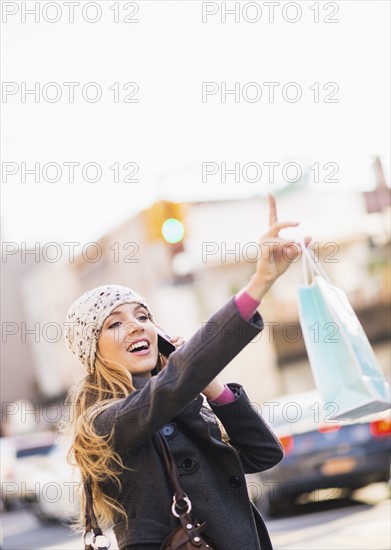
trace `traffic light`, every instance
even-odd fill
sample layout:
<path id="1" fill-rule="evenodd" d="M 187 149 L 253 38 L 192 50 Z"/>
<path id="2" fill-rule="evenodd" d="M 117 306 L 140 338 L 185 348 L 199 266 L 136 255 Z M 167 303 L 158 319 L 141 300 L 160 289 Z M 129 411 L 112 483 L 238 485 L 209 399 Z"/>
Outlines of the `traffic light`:
<path id="1" fill-rule="evenodd" d="M 181 204 L 168 201 L 160 201 L 155 203 L 149 208 L 144 211 L 146 233 L 148 241 L 152 242 L 157 241 L 162 241 L 167 243 L 179 251 L 180 245 L 185 237 L 184 208 Z"/>
<path id="2" fill-rule="evenodd" d="M 192 281 L 192 275 L 188 268 L 189 261 L 185 250 L 184 243 L 186 235 L 186 206 L 182 204 L 168 201 L 159 201 L 154 204 L 143 212 L 144 221 L 147 241 L 163 244 L 169 254 L 172 273 L 172 283 L 179 284 L 187 283 Z"/>
<path id="3" fill-rule="evenodd" d="M 176 218 L 168 218 L 163 222 L 161 231 L 165 241 L 171 244 L 176 244 L 183 240 L 185 231 L 184 226 L 182 222 Z"/>

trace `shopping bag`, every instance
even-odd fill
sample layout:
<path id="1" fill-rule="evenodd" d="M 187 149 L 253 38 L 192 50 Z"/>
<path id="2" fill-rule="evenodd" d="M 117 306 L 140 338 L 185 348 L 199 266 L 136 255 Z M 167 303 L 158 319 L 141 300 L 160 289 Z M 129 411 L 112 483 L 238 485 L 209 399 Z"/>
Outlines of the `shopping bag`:
<path id="1" fill-rule="evenodd" d="M 317 389 L 325 403 L 334 403 L 336 412 L 332 419 L 351 420 L 390 408 L 390 388 L 386 381 L 367 337 L 344 292 L 332 284 L 319 263 L 314 259 L 312 251 L 302 245 L 303 255 L 303 265 L 306 284 L 299 287 L 298 292 L 299 318 L 306 348 Z M 311 273 L 312 283 L 308 282 L 308 269 Z"/>

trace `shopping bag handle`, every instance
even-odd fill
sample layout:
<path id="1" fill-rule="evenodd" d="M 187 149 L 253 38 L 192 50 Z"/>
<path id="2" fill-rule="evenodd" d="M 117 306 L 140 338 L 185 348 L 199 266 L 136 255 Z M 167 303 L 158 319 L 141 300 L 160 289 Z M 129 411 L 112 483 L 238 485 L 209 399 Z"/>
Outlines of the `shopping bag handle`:
<path id="1" fill-rule="evenodd" d="M 311 273 L 312 279 L 314 279 L 316 273 L 317 274 L 324 278 L 328 283 L 332 284 L 330 279 L 321 265 L 320 260 L 316 258 L 315 253 L 305 245 L 304 240 L 300 240 L 299 243 L 301 247 L 302 251 L 303 264 L 302 264 L 304 280 L 306 285 L 309 286 L 308 269 Z"/>

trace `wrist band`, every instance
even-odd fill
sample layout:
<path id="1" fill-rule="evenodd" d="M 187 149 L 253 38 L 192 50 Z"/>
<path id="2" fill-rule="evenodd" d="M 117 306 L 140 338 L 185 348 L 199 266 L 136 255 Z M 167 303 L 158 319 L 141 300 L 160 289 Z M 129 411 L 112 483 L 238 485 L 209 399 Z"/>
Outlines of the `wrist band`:
<path id="1" fill-rule="evenodd" d="M 231 402 L 235 400 L 235 395 L 233 391 L 226 385 L 224 383 L 224 389 L 219 396 L 218 396 L 212 400 L 207 400 L 211 403 L 214 404 L 219 405 Z"/>
<path id="2" fill-rule="evenodd" d="M 253 298 L 244 290 L 240 291 L 235 297 L 234 301 L 237 308 L 239 312 L 243 319 L 247 321 L 251 319 L 251 318 L 255 313 L 260 304 L 261 304 L 262 300 L 258 301 Z"/>

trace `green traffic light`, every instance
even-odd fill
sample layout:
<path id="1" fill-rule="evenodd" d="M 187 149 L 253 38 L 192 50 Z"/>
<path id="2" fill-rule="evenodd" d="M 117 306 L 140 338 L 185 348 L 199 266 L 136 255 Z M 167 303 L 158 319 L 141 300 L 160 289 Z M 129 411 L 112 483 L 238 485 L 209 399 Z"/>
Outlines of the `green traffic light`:
<path id="1" fill-rule="evenodd" d="M 162 234 L 164 238 L 168 243 L 175 244 L 179 242 L 183 239 L 184 235 L 184 225 L 178 220 L 174 218 L 170 218 L 165 220 L 162 226 Z"/>

